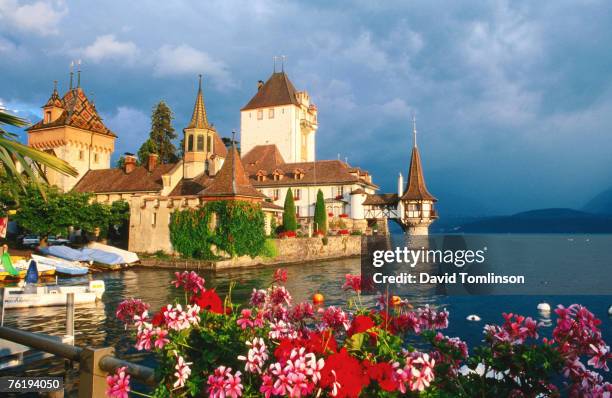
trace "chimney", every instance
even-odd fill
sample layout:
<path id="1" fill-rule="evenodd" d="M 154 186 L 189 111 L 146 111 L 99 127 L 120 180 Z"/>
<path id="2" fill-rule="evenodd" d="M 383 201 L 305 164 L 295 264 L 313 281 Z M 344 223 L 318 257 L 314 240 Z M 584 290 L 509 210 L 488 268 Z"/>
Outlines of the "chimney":
<path id="1" fill-rule="evenodd" d="M 259 80 L 257 85 L 258 89 L 258 91 L 263 87 L 264 83 L 262 80 Z"/>
<path id="2" fill-rule="evenodd" d="M 136 167 L 136 159 L 134 155 L 132 154 L 127 154 L 126 152 L 125 157 L 124 166 L 124 170 L 126 174 L 130 174 Z"/>
<path id="3" fill-rule="evenodd" d="M 148 156 L 147 169 L 150 173 L 151 172 L 155 169 L 156 165 L 157 167 L 158 155 L 153 153 L 149 153 Z"/>

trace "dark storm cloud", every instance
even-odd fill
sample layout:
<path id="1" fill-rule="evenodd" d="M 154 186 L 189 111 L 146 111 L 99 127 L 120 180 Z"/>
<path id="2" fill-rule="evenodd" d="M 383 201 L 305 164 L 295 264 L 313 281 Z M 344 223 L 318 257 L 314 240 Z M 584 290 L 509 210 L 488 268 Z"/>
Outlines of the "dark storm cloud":
<path id="1" fill-rule="evenodd" d="M 163 98 L 176 113 L 175 127 L 179 130 L 187 123 L 194 99 L 198 72 L 205 75 L 205 95 L 209 116 L 223 136 L 239 128 L 239 110 L 253 94 L 257 80 L 269 77 L 273 55 L 287 55 L 286 69 L 298 89 L 307 89 L 319 107 L 318 158 L 341 158 L 370 170 L 384 191 L 394 190 L 397 172 L 406 170 L 409 157 L 411 114 L 417 114 L 420 146 L 429 186 L 449 212 L 509 212 L 538 207 L 577 206 L 612 183 L 612 141 L 609 136 L 612 119 L 611 52 L 612 27 L 608 22 L 612 6 L 607 2 L 383 2 L 230 2 L 108 2 L 98 5 L 87 2 L 24 2 L 0 0 L 0 74 L 2 81 L 1 101 L 10 108 L 18 108 L 25 113 L 38 113 L 56 78 L 65 91 L 70 59 L 83 59 L 83 86 L 93 96 L 108 125 L 119 134 L 117 152 L 134 151 L 148 133 L 148 116 L 153 105 Z"/>

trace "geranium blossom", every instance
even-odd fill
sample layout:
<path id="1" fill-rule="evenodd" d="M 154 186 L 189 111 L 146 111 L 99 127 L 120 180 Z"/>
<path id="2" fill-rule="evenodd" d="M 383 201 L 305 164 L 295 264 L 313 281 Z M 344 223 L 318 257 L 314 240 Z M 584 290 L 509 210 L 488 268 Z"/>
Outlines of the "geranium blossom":
<path id="1" fill-rule="evenodd" d="M 205 291 L 205 280 L 193 271 L 189 272 L 185 271 L 181 273 L 175 271 L 175 277 L 176 279 L 172 282 L 177 288 L 182 286 L 185 291 L 195 294 Z"/>
<path id="2" fill-rule="evenodd" d="M 167 337 L 169 332 L 161 328 L 158 327 L 154 330 L 153 335 L 155 338 L 154 347 L 158 349 L 163 349 L 165 345 L 169 343 L 170 341 Z"/>
<path id="3" fill-rule="evenodd" d="M 236 398 L 242 396 L 243 385 L 241 383 L 241 373 L 239 370 L 234 374 L 231 373 L 232 369 L 224 366 L 220 366 L 215 369 L 214 373 L 208 377 L 207 383 L 209 395 L 210 398 L 227 398 L 225 397 Z"/>
<path id="4" fill-rule="evenodd" d="M 361 292 L 361 276 L 356 275 L 346 274 L 345 277 L 345 282 L 342 288 L 346 290 L 351 289 L 356 292 Z"/>
<path id="5" fill-rule="evenodd" d="M 324 360 L 316 358 L 315 354 L 306 352 L 304 347 L 292 349 L 288 360 L 283 363 L 278 362 L 271 364 L 267 371 L 266 377 L 262 378 L 263 382 L 260 392 L 264 393 L 265 396 L 275 395 L 279 395 L 291 397 L 301 397 L 312 393 L 314 389 L 321 377 L 321 371 L 324 366 Z"/>
<path id="6" fill-rule="evenodd" d="M 399 367 L 396 371 L 397 377 L 399 384 L 399 390 L 403 393 L 407 392 L 407 387 L 411 391 L 422 391 L 430 385 L 434 378 L 434 374 L 433 369 L 436 361 L 426 353 L 415 351 L 406 355 L 406 363 L 403 367 Z M 395 366 L 399 366 L 399 364 L 395 364 Z"/>
<path id="7" fill-rule="evenodd" d="M 116 370 L 115 375 L 110 375 L 106 377 L 107 385 L 106 396 L 113 398 L 128 398 L 128 394 L 130 390 L 130 376 L 127 372 L 127 367 L 121 367 Z"/>
<path id="8" fill-rule="evenodd" d="M 324 310 L 320 309 L 323 313 L 322 318 L 322 322 L 324 326 L 336 330 L 342 330 L 340 329 L 348 330 L 350 326 L 350 322 L 347 315 L 343 310 L 339 308 L 334 306 L 330 306 Z"/>
<path id="9" fill-rule="evenodd" d="M 252 373 L 261 373 L 263 366 L 265 362 L 268 358 L 268 353 L 267 348 L 263 339 L 255 337 L 252 341 L 247 341 L 246 344 L 249 348 L 247 356 L 242 355 L 237 357 L 238 360 L 245 361 L 245 371 Z"/>
<path id="10" fill-rule="evenodd" d="M 273 278 L 273 283 L 283 283 L 287 281 L 287 270 L 282 268 L 280 268 L 275 270 Z"/>
<path id="11" fill-rule="evenodd" d="M 191 373 L 191 368 L 188 366 L 193 364 L 190 362 L 186 362 L 183 357 L 179 355 L 177 358 L 177 362 L 175 366 L 176 371 L 174 374 L 176 380 L 173 385 L 175 388 L 184 386 L 186 381 L 189 377 Z"/>
<path id="12" fill-rule="evenodd" d="M 126 325 L 134 320 L 134 316 L 140 316 L 148 310 L 150 306 L 146 303 L 139 299 L 130 298 L 120 302 L 115 313 L 116 317 Z"/>

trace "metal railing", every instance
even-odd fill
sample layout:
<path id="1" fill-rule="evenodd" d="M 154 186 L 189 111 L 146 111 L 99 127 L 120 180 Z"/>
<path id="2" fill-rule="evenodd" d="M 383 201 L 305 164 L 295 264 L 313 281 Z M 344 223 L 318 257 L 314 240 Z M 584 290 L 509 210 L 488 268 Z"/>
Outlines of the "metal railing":
<path id="1" fill-rule="evenodd" d="M 0 326 L 0 338 L 79 363 L 79 379 L 78 398 L 106 398 L 106 378 L 109 373 L 113 373 L 119 368 L 125 366 L 132 378 L 148 385 L 155 385 L 154 369 L 119 359 L 114 356 L 114 348 L 110 347 L 101 348 L 81 347 L 63 343 L 49 335 L 31 332 L 4 326 Z M 73 324 L 74 317 L 69 316 L 66 328 L 70 331 L 68 325 Z M 68 293 L 68 302 L 74 301 L 73 293 Z M 3 296 L 4 288 L 0 294 Z"/>

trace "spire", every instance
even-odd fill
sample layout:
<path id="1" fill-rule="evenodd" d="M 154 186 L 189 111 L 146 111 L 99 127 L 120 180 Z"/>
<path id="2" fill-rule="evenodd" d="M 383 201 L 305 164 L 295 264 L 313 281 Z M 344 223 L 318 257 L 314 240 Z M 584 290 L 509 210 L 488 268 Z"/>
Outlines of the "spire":
<path id="1" fill-rule="evenodd" d="M 70 66 L 70 80 L 69 89 L 72 90 L 73 88 L 73 79 L 74 71 L 73 73 L 74 65 L 74 61 L 71 61 Z"/>
<path id="2" fill-rule="evenodd" d="M 413 124 L 413 145 L 406 189 L 401 198 L 403 200 L 423 200 L 438 201 L 427 189 L 423 173 L 419 150 L 418 150 L 416 142 L 416 136 L 417 132 L 416 127 L 416 118 L 413 116 L 412 120 Z"/>
<path id="3" fill-rule="evenodd" d="M 77 88 L 80 88 L 81 72 L 81 60 L 78 60 L 77 63 Z"/>
<path id="4" fill-rule="evenodd" d="M 57 80 L 55 80 L 54 83 L 54 88 L 52 94 L 47 102 L 43 107 L 53 106 L 58 107 L 62 107 L 62 103 L 61 99 L 57 90 Z"/>
<path id="5" fill-rule="evenodd" d="M 210 128 L 207 118 L 205 106 L 203 98 L 202 87 L 202 76 L 200 73 L 199 78 L 199 86 L 196 100 L 191 120 L 187 128 L 196 128 L 201 129 L 206 128 Z"/>

